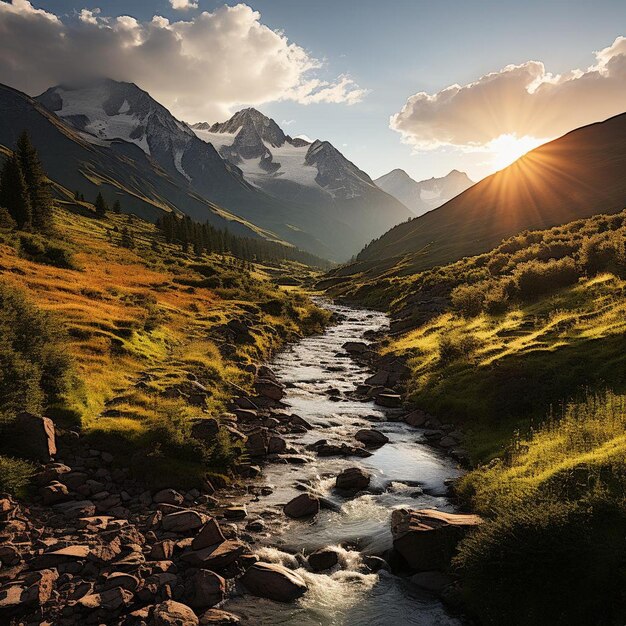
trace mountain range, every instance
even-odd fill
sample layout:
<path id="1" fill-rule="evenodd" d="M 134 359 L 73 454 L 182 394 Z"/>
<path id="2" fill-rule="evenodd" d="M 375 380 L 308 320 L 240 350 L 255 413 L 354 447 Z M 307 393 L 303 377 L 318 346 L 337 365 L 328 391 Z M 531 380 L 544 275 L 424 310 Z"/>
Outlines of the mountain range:
<path id="1" fill-rule="evenodd" d="M 222 211 L 228 220 L 242 221 L 258 235 L 285 242 L 332 260 L 346 260 L 370 240 L 412 215 L 403 204 L 379 188 L 365 172 L 361 171 L 328 142 L 318 141 L 311 143 L 285 135 L 275 122 L 254 109 L 243 109 L 225 123 L 189 125 L 175 118 L 169 111 L 136 85 L 105 79 L 81 85 L 52 87 L 34 100 L 71 128 L 82 141 L 101 151 L 143 153 L 143 163 L 170 180 L 179 190 L 211 204 L 218 213 Z M 204 215 L 186 202 L 175 202 L 166 196 L 164 203 L 203 221 Z M 72 181 L 81 192 L 85 182 L 75 175 Z M 8 120 L 9 125 L 20 128 L 20 120 Z M 101 178 L 111 179 L 109 171 L 102 171 Z M 0 134 L 0 143 L 8 145 Z"/>
<path id="2" fill-rule="evenodd" d="M 411 177 L 402 169 L 395 169 L 373 181 L 382 189 L 403 203 L 415 216 L 419 216 L 444 204 L 474 184 L 466 173 L 454 170 L 442 178 L 432 178 L 418 182 Z"/>

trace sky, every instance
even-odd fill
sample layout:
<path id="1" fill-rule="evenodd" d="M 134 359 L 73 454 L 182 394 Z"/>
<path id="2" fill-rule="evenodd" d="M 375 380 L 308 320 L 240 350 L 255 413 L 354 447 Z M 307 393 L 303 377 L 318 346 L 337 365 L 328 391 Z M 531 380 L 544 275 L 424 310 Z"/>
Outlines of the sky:
<path id="1" fill-rule="evenodd" d="M 506 165 L 527 150 L 572 129 L 626 111 L 626 3 L 622 0 L 569 1 L 455 0 L 250 0 L 241 4 L 199 0 L 0 0 L 0 81 L 34 95 L 53 85 L 101 75 L 137 83 L 184 121 L 223 121 L 242 106 L 254 106 L 277 121 L 288 134 L 329 140 L 351 160 L 374 178 L 400 167 L 417 180 L 446 175 L 452 168 L 466 171 L 475 181 Z"/>

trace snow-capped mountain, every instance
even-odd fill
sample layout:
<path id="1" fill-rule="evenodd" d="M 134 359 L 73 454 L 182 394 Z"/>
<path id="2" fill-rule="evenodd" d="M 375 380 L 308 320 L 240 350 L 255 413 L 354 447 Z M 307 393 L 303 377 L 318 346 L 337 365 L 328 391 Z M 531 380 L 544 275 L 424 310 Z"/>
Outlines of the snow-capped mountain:
<path id="1" fill-rule="evenodd" d="M 225 122 L 212 124 L 200 123 L 190 126 L 200 138 L 214 145 L 224 159 L 241 169 L 246 180 L 266 192 L 291 203 L 295 202 L 314 207 L 322 215 L 329 214 L 345 222 L 354 233 L 338 242 L 346 251 L 351 249 L 357 240 L 369 240 L 411 216 L 407 208 L 394 198 L 380 189 L 369 176 L 347 159 L 330 142 L 317 140 L 311 142 L 285 134 L 274 121 L 252 107 L 238 112 Z"/>
<path id="2" fill-rule="evenodd" d="M 466 173 L 453 170 L 445 177 L 428 179 L 418 182 L 413 179 L 403 169 L 395 169 L 375 180 L 376 184 L 382 189 L 399 200 L 417 216 L 439 207 L 474 184 Z"/>
<path id="3" fill-rule="evenodd" d="M 222 124 L 197 124 L 192 127 L 177 119 L 163 106 L 134 84 L 104 79 L 86 84 L 53 87 L 36 98 L 43 105 L 77 130 L 83 139 L 100 147 L 121 150 L 120 146 L 138 148 L 177 185 L 196 194 L 281 240 L 286 241 L 320 256 L 334 260 L 346 260 L 371 240 L 411 216 L 405 206 L 376 186 L 369 176 L 357 168 L 328 142 L 316 141 L 312 143 L 286 135 L 275 122 L 254 109 L 244 109 Z"/>

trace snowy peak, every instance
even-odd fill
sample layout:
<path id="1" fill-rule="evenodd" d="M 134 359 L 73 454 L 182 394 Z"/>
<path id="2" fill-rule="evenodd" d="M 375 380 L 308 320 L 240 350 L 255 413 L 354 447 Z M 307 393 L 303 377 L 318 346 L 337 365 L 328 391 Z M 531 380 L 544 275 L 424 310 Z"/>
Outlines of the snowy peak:
<path id="1" fill-rule="evenodd" d="M 454 170 L 444 177 L 425 180 L 418 182 L 413 179 L 402 169 L 395 169 L 374 181 L 379 187 L 405 204 L 414 214 L 418 216 L 442 205 L 474 184 L 466 173 Z"/>
<path id="2" fill-rule="evenodd" d="M 280 147 L 287 141 L 287 137 L 273 119 L 269 118 L 254 108 L 247 108 L 236 113 L 227 121 L 223 123 L 216 123 L 206 129 L 207 123 L 200 123 L 192 126 L 193 129 L 208 130 L 214 133 L 223 133 L 234 134 L 241 130 L 250 133 L 253 127 L 263 142 L 267 142 L 271 147 Z"/>

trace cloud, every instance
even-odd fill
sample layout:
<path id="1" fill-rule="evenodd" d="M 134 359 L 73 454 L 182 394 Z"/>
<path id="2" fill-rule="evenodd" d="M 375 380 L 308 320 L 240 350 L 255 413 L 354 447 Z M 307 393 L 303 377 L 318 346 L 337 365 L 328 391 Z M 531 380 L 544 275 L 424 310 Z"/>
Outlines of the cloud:
<path id="1" fill-rule="evenodd" d="M 626 110 L 626 37 L 618 37 L 611 45 L 595 53 L 596 63 L 585 70 L 576 69 L 561 75 L 551 75 L 540 61 L 531 61 L 518 65 L 509 65 L 498 71 L 484 75 L 474 82 L 462 86 L 453 85 L 431 95 L 422 91 L 410 97 L 400 112 L 390 118 L 390 127 L 401 133 L 405 142 L 415 145 L 417 150 L 430 150 L 448 146 L 469 150 L 480 150 L 503 135 L 532 138 L 553 138 L 577 127 L 607 118 Z"/>
<path id="2" fill-rule="evenodd" d="M 130 16 L 107 17 L 98 9 L 83 9 L 73 18 L 61 18 L 47 11 L 35 8 L 26 0 L 14 0 L 11 4 L 0 1 L 0 81 L 34 95 L 55 84 L 76 82 L 96 77 L 105 77 L 136 83 L 169 108 L 175 115 L 188 121 L 225 119 L 235 107 L 285 100 L 306 104 L 322 102 L 352 104 L 361 100 L 366 92 L 345 74 L 331 80 L 320 79 L 319 73 L 325 70 L 324 64 L 281 32 L 272 30 L 261 22 L 261 14 L 244 4 L 221 7 L 212 12 L 203 12 L 187 20 L 171 21 L 159 15 L 143 23 Z"/>
<path id="3" fill-rule="evenodd" d="M 173 9 L 178 10 L 183 10 L 194 9 L 198 8 L 198 3 L 191 0 L 169 0 L 171 5 Z"/>

